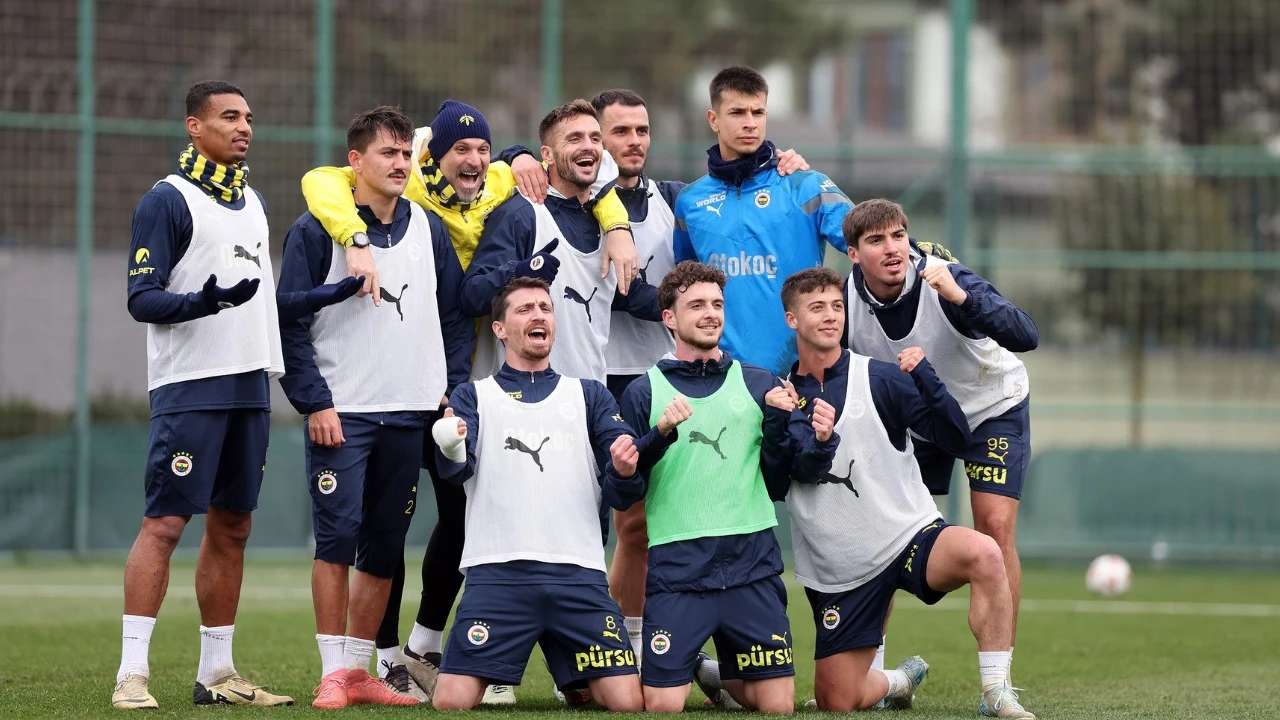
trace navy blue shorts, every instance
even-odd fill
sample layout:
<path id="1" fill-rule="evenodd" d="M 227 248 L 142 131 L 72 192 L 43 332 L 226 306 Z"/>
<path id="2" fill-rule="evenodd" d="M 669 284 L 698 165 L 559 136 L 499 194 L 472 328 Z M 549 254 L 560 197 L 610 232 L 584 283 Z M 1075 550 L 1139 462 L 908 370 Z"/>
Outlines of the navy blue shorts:
<path id="1" fill-rule="evenodd" d="M 270 431 L 270 412 L 264 409 L 190 410 L 151 418 L 148 468 L 145 481 L 146 517 L 185 516 L 207 513 L 210 506 L 236 512 L 250 512 L 256 509 L 264 472 Z"/>
<path id="2" fill-rule="evenodd" d="M 806 588 L 806 594 L 812 609 L 817 630 L 815 660 L 851 650 L 880 646 L 884 627 L 894 593 L 900 589 L 910 592 L 927 605 L 934 605 L 947 594 L 928 587 L 926 579 L 928 561 L 933 547 L 941 531 L 949 525 L 939 518 L 916 533 L 901 554 L 881 573 L 860 587 L 839 593 L 829 594 Z"/>
<path id="3" fill-rule="evenodd" d="M 698 654 L 708 639 L 713 639 L 723 678 L 736 678 L 748 681 L 795 675 L 788 614 L 786 610 L 787 598 L 785 584 L 779 576 L 772 576 L 746 585 L 722 590 L 656 593 L 647 595 L 644 608 L 643 636 L 645 640 L 642 680 L 644 685 L 654 687 L 678 687 L 691 682 Z"/>
<path id="4" fill-rule="evenodd" d="M 593 585 L 537 584 L 523 585 L 466 585 L 458 606 L 442 660 L 441 672 L 483 678 L 499 684 L 519 684 L 535 643 L 540 645 L 557 687 L 575 686 L 592 678 L 637 674 L 636 662 L 618 604 L 609 596 L 607 584 Z"/>
<path id="5" fill-rule="evenodd" d="M 1031 435 L 1028 397 L 1005 413 L 982 423 L 973 432 L 973 441 L 960 456 L 971 491 L 989 493 L 1020 499 L 1031 454 Z M 955 458 L 930 443 L 915 441 L 915 458 L 919 464 L 925 484 L 933 495 L 947 495 L 949 491 Z"/>
<path id="6" fill-rule="evenodd" d="M 424 430 L 419 428 L 394 427 L 340 415 L 345 443 L 339 448 L 322 447 L 309 441 L 308 421 L 303 426 L 309 489 L 313 502 L 313 527 L 316 559 L 335 564 L 355 565 L 357 569 L 381 578 L 393 578 L 403 558 L 405 539 L 415 508 Z"/>

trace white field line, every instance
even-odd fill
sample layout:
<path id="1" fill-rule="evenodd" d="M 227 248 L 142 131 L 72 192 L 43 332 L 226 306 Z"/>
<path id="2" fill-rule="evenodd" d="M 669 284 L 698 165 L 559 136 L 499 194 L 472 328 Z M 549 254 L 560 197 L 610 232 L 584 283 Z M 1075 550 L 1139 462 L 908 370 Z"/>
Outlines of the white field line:
<path id="1" fill-rule="evenodd" d="M 1022 599 L 1020 611 L 1025 612 L 1197 616 L 1280 618 L 1280 605 L 1261 604 L 1126 601 L 1122 600 L 1080 600 Z M 0 597 L 38 599 L 122 599 L 122 587 L 114 585 L 0 585 Z M 273 601 L 286 600 L 310 601 L 311 589 L 304 587 L 263 587 L 247 586 L 242 589 L 241 599 Z M 945 599 L 932 609 L 949 610 L 968 610 L 968 601 L 960 599 Z M 191 599 L 195 598 L 194 587 L 172 586 L 166 596 Z M 895 610 L 931 609 L 912 601 L 896 603 Z"/>

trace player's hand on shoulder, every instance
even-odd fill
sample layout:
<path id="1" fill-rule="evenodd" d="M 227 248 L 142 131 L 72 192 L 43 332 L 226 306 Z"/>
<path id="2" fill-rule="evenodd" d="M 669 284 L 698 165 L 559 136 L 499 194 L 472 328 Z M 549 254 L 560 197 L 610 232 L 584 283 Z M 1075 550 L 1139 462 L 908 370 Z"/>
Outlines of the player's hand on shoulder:
<path id="1" fill-rule="evenodd" d="M 832 435 L 836 419 L 835 408 L 820 397 L 814 400 L 811 422 L 818 442 L 826 442 Z"/>
<path id="2" fill-rule="evenodd" d="M 601 272 L 601 279 L 607 277 L 609 270 L 609 264 L 613 265 L 616 272 L 618 291 L 624 296 L 629 293 L 631 283 L 639 273 L 639 262 L 634 240 L 630 230 L 622 228 L 615 228 L 606 233 L 604 245 L 605 249 Z"/>
<path id="3" fill-rule="evenodd" d="M 911 373 L 925 357 L 923 349 L 919 347 L 909 347 L 898 354 L 897 359 L 900 364 L 901 371 Z"/>
<path id="4" fill-rule="evenodd" d="M 610 448 L 612 462 L 615 472 L 621 477 L 628 478 L 634 475 L 637 469 L 639 457 L 639 452 L 631 435 L 621 435 L 615 439 Z"/>
<path id="5" fill-rule="evenodd" d="M 670 435 L 671 431 L 686 420 L 693 414 L 693 410 L 687 399 L 678 394 L 664 410 L 663 415 L 659 418 L 657 426 L 660 433 L 664 436 Z"/>
<path id="6" fill-rule="evenodd" d="M 776 154 L 778 159 L 777 170 L 779 175 L 785 176 L 800 171 L 806 171 L 811 169 L 806 160 L 798 153 L 793 149 L 788 149 L 784 151 L 778 150 Z"/>
<path id="7" fill-rule="evenodd" d="M 340 418 L 334 408 L 328 408 L 309 414 L 308 419 L 308 429 L 310 440 L 317 445 L 334 448 L 339 447 L 346 442 L 342 430 Z"/>
<path id="8" fill-rule="evenodd" d="M 513 159 L 510 164 L 517 188 L 521 195 L 533 203 L 538 204 L 543 203 L 547 195 L 548 181 L 548 175 L 546 170 L 538 160 L 531 154 L 521 154 Z"/>
<path id="9" fill-rule="evenodd" d="M 927 265 L 921 273 L 921 278 L 937 291 L 943 298 L 957 305 L 962 304 L 967 298 L 967 293 L 957 284 L 953 275 L 945 264 Z"/>

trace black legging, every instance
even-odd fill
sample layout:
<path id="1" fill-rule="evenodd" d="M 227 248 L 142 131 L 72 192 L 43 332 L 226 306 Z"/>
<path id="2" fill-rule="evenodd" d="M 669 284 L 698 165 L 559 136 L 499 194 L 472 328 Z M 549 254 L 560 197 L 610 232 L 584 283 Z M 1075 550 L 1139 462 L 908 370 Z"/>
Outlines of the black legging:
<path id="1" fill-rule="evenodd" d="M 466 494 L 462 487 L 453 485 L 438 479 L 435 464 L 435 448 L 428 425 L 424 451 L 424 467 L 431 476 L 436 503 L 438 519 L 428 543 L 421 567 L 422 595 L 415 622 L 430 629 L 442 631 L 465 578 L 458 570 L 464 546 Z M 405 578 L 405 564 L 402 556 L 393 580 L 384 617 L 376 637 L 376 646 L 382 648 L 401 646 L 398 631 Z"/>

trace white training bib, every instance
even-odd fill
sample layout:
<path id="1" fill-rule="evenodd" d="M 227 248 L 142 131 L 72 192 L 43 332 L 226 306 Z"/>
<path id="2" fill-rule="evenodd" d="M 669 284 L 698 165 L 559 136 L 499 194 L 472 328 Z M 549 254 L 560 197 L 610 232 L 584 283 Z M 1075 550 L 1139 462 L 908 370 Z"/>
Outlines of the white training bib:
<path id="1" fill-rule="evenodd" d="M 901 452 L 893 446 L 874 404 L 870 388 L 867 357 L 850 353 L 849 371 L 844 408 L 834 428 L 841 440 L 829 471 L 819 479 L 819 484 L 793 482 L 786 501 L 790 512 L 796 579 L 801 585 L 827 594 L 858 588 L 884 571 L 902 552 L 913 535 L 939 514 L 921 476 L 910 438 Z"/>
<path id="2" fill-rule="evenodd" d="M 177 295 L 201 291 L 210 274 L 217 275 L 217 285 L 226 289 L 245 279 L 260 279 L 258 290 L 248 302 L 196 320 L 174 324 L 148 324 L 148 391 L 172 383 L 266 369 L 270 377 L 279 377 L 284 373 L 267 218 L 256 192 L 246 186 L 243 207 L 236 211 L 219 204 L 190 181 L 175 174 L 162 179 L 182 194 L 192 218 L 192 238 L 185 253 L 173 267 L 166 290 Z"/>
<path id="3" fill-rule="evenodd" d="M 597 477 L 599 472 L 590 442 L 582 380 L 561 375 L 554 391 L 541 402 L 527 403 L 509 397 L 492 377 L 475 382 L 479 431 L 476 441 L 476 473 L 463 485 L 467 495 L 465 541 L 460 568 L 522 560 L 575 565 L 605 572 L 605 564 L 599 512 L 602 493 Z"/>
<path id="4" fill-rule="evenodd" d="M 447 369 L 437 299 L 437 280 L 431 228 L 426 212 L 411 202 L 409 228 L 402 239 L 389 249 L 369 245 L 380 279 L 381 307 L 376 307 L 370 298 L 351 298 L 316 312 L 310 328 L 317 368 L 331 391 L 336 412 L 341 413 L 436 410 L 447 388 Z M 349 276 L 344 253 L 334 252 L 325 283 L 335 283 Z"/>

